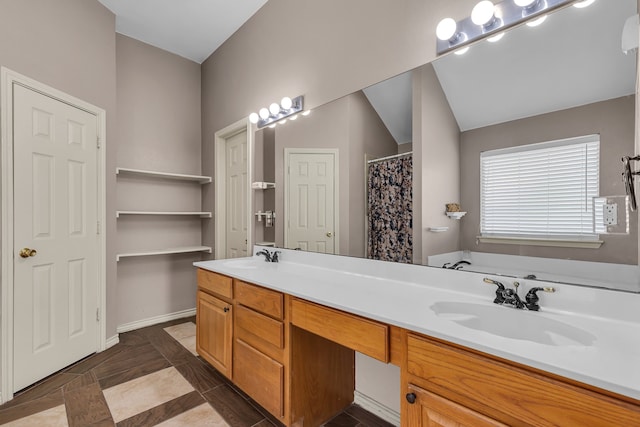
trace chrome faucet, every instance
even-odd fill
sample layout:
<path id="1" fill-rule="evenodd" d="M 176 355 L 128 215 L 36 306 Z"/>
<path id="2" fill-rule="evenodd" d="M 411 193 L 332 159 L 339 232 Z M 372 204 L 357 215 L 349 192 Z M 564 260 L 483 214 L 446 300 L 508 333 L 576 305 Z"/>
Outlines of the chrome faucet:
<path id="1" fill-rule="evenodd" d="M 441 267 L 443 268 L 459 270 L 463 268 L 463 264 L 470 265 L 472 264 L 470 262 L 465 260 L 460 260 L 462 261 L 459 261 L 454 264 L 450 265 L 450 263 L 446 263 Z"/>
<path id="2" fill-rule="evenodd" d="M 272 262 L 276 263 L 279 262 L 279 256 L 277 256 L 281 253 L 280 251 L 276 251 L 270 252 L 268 250 L 264 249 L 256 253 L 256 255 L 264 255 L 265 257 L 265 261 L 268 262 Z"/>
<path id="3" fill-rule="evenodd" d="M 534 287 L 529 290 L 525 297 L 524 303 L 520 298 L 517 291 L 520 284 L 518 281 L 514 282 L 514 289 L 506 288 L 501 282 L 487 278 L 482 279 L 485 283 L 492 284 L 497 286 L 496 292 L 496 296 L 493 302 L 496 304 L 510 306 L 519 309 L 524 309 L 532 311 L 539 311 L 540 307 L 538 304 L 539 299 L 537 292 L 542 291 L 551 293 L 555 292 L 555 288 L 551 287 Z"/>

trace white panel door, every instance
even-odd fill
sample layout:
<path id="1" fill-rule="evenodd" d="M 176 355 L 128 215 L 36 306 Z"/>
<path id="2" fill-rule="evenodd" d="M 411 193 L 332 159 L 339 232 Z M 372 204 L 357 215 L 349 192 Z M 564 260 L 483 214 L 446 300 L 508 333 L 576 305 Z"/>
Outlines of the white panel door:
<path id="1" fill-rule="evenodd" d="M 335 184 L 336 156 L 332 153 L 288 153 L 288 204 L 287 219 L 288 227 L 287 240 L 284 245 L 288 248 L 299 248 L 303 250 L 324 253 L 335 253 L 335 217 L 336 195 Z"/>
<path id="2" fill-rule="evenodd" d="M 226 206 L 226 258 L 247 257 L 247 198 L 248 194 L 247 141 L 247 135 L 246 130 L 226 139 L 226 153 L 225 178 L 226 186 L 225 190 Z"/>
<path id="3" fill-rule="evenodd" d="M 94 115 L 21 86 L 14 83 L 13 126 L 14 130 L 14 392 L 21 389 L 96 351 L 98 344 L 97 310 L 98 304 L 98 247 L 97 224 L 98 191 L 97 172 L 97 119 Z M 32 255 L 24 257 L 19 254 L 25 248 L 36 250 Z"/>

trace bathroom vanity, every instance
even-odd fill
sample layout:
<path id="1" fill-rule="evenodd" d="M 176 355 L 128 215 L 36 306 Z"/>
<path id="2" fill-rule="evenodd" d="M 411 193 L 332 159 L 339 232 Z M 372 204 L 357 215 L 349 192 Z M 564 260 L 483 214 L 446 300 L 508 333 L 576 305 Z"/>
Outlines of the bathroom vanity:
<path id="1" fill-rule="evenodd" d="M 286 426 L 319 426 L 353 402 L 354 379 L 354 350 L 401 368 L 401 426 L 461 425 L 466 426 L 623 426 L 640 425 L 640 322 L 632 304 L 640 303 L 639 296 L 596 289 L 561 287 L 557 294 L 541 296 L 541 313 L 518 310 L 492 305 L 492 288 L 482 283 L 483 275 L 422 267 L 283 250 L 280 263 L 268 263 L 257 257 L 194 263 L 198 268 L 197 319 L 197 349 L 200 355 Z M 618 314 L 608 319 L 603 311 L 568 313 L 564 304 L 573 301 L 577 311 L 595 298 L 603 305 L 611 305 Z"/>

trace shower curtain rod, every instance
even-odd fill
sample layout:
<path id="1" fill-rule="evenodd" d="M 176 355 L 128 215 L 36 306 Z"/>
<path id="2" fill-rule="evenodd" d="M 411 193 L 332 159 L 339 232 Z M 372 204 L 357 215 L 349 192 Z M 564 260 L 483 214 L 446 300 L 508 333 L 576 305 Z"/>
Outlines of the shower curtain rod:
<path id="1" fill-rule="evenodd" d="M 412 155 L 412 150 L 408 152 L 399 154 L 375 159 L 367 161 L 368 164 L 370 164 L 382 161 L 398 158 L 405 156 Z"/>

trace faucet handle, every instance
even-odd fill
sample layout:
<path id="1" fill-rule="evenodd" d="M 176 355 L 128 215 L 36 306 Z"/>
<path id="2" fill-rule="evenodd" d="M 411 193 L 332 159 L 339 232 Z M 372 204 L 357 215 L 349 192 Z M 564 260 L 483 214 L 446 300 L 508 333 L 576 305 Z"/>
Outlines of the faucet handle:
<path id="1" fill-rule="evenodd" d="M 550 293 L 554 293 L 556 288 L 550 287 L 535 287 L 530 289 L 525 298 L 526 302 L 525 306 L 526 305 L 528 309 L 534 311 L 538 311 L 539 307 L 538 303 L 539 299 L 537 292 L 542 291 Z"/>
<path id="2" fill-rule="evenodd" d="M 497 304 L 502 304 L 505 300 L 505 287 L 501 282 L 488 278 L 484 278 L 483 281 L 488 284 L 492 284 L 497 286 L 496 292 L 496 296 L 493 302 Z"/>

